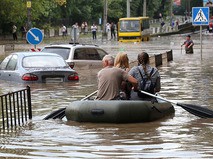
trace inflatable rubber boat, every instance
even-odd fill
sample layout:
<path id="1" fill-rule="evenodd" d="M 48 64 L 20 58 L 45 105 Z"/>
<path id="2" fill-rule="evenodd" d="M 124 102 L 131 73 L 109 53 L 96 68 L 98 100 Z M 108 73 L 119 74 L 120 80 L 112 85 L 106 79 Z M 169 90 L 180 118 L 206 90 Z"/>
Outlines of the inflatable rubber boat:
<path id="1" fill-rule="evenodd" d="M 109 123 L 127 123 L 146 122 L 153 121 L 164 117 L 173 114 L 175 111 L 173 105 L 170 103 L 159 100 L 154 101 L 156 102 L 150 101 L 143 101 L 139 100 L 135 101 L 129 100 L 112 100 L 108 101 L 94 100 L 87 100 L 83 101 L 75 101 L 73 102 L 66 108 L 65 113 L 67 120 L 70 120 L 80 122 Z"/>

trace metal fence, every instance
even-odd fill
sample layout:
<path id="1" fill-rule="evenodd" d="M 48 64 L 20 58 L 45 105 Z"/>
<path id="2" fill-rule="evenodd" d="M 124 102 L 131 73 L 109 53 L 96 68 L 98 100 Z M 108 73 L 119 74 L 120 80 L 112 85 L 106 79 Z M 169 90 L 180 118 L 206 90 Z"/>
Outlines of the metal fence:
<path id="1" fill-rule="evenodd" d="M 16 126 L 21 126 L 25 124 L 28 120 L 28 119 L 32 119 L 32 115 L 31 96 L 30 87 L 28 86 L 24 89 L 6 94 L 0 96 L 0 106 L 1 104 L 0 113 L 0 130 L 11 129 L 18 127 Z"/>

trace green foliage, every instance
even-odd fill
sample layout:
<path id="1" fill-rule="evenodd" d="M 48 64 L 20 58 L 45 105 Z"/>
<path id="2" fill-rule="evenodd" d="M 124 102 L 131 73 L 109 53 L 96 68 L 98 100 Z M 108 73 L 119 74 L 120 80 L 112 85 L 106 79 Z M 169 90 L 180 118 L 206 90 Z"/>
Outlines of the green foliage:
<path id="1" fill-rule="evenodd" d="M 108 17 L 109 21 L 111 20 L 118 21 L 118 19 L 122 17 L 126 17 L 126 0 L 108 0 Z M 134 17 L 143 16 L 143 5 L 144 1 L 142 0 L 132 0 L 131 5 L 131 16 Z M 161 4 L 162 0 L 147 0 L 147 16 L 151 17 L 151 19 L 154 15 L 156 11 L 158 11 L 159 8 Z"/>
<path id="2" fill-rule="evenodd" d="M 192 11 L 192 7 L 203 7 L 203 0 L 190 1 L 188 0 L 182 0 L 181 2 L 181 6 L 174 6 L 173 9 L 175 14 L 181 15 L 185 15 L 187 13 Z"/>
<path id="3" fill-rule="evenodd" d="M 25 14 L 22 12 L 21 11 L 23 10 L 24 6 L 24 4 L 22 0 L 4 0 L 0 1 L 0 10 L 1 20 L 6 20 L 8 22 L 12 22 L 16 23 L 17 22 L 21 22 L 23 17 L 24 18 L 25 18 Z"/>
<path id="4" fill-rule="evenodd" d="M 147 14 L 149 17 L 153 17 L 155 12 L 159 9 L 160 6 L 162 1 L 160 0 L 147 0 L 148 4 L 147 6 L 148 10 L 147 8 Z"/>
<path id="5" fill-rule="evenodd" d="M 32 4 L 31 12 L 31 16 L 27 16 L 27 8 L 26 4 L 28 0 L 0 0 L 0 31 L 2 30 L 5 32 L 11 32 L 12 24 L 16 24 L 18 28 L 27 23 L 28 17 L 32 22 L 32 26 L 41 28 L 53 26 L 61 26 L 62 23 L 69 27 L 70 26 L 77 22 L 80 24 L 86 20 L 90 26 L 93 23 L 98 23 L 98 19 L 103 17 L 104 0 L 31 0 Z M 107 0 L 108 4 L 108 22 L 113 22 L 117 23 L 118 19 L 122 17 L 126 17 L 126 4 L 127 0 Z M 160 13 L 166 16 L 170 14 L 170 10 L 171 0 L 146 0 L 147 4 L 147 14 L 150 18 L 155 17 Z M 143 15 L 143 6 L 144 0 L 132 0 L 131 5 L 131 16 L 139 17 Z M 187 0 L 182 0 L 181 6 L 173 9 L 179 13 L 184 13 L 187 7 L 186 4 Z M 198 0 L 196 1 L 190 1 L 191 5 L 190 8 L 196 6 L 202 5 L 202 0 Z"/>
<path id="6" fill-rule="evenodd" d="M 117 22 L 119 18 L 127 16 L 126 15 L 126 1 L 122 0 L 108 0 L 108 22 Z"/>

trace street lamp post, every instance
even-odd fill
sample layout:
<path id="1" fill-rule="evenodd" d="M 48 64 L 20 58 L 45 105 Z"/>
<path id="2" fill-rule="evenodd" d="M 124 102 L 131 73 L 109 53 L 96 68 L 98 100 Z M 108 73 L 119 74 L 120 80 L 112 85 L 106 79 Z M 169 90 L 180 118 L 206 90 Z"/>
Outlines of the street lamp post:
<path id="1" fill-rule="evenodd" d="M 106 30 L 107 18 L 107 0 L 104 0 L 104 10 L 103 23 L 103 33 L 106 34 Z"/>
<path id="2" fill-rule="evenodd" d="M 191 14 L 191 9 L 190 4 L 190 0 L 188 0 L 188 15 L 190 18 Z"/>
<path id="3" fill-rule="evenodd" d="M 146 0 L 144 0 L 143 3 L 143 15 L 145 18 L 146 14 Z"/>
<path id="4" fill-rule="evenodd" d="M 27 0 L 27 28 L 28 30 L 31 29 L 32 25 L 31 20 L 31 8 L 32 4 L 31 6 L 31 0 Z"/>
<path id="5" fill-rule="evenodd" d="M 171 0 L 170 13 L 171 18 L 173 14 L 173 0 Z"/>
<path id="6" fill-rule="evenodd" d="M 170 11 L 170 24 L 172 27 L 173 17 L 174 19 L 173 10 L 173 0 L 171 0 Z"/>
<path id="7" fill-rule="evenodd" d="M 127 17 L 130 17 L 130 4 L 131 0 L 127 0 Z"/>

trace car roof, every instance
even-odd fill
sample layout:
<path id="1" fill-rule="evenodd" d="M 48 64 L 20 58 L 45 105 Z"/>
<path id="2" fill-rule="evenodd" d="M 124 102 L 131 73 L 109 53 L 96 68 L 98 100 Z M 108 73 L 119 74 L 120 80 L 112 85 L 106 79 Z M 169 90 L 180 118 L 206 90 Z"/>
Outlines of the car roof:
<path id="1" fill-rule="evenodd" d="M 11 54 L 15 54 L 23 56 L 35 56 L 39 55 L 40 56 L 45 56 L 43 55 L 47 56 L 45 55 L 50 56 L 57 56 L 62 57 L 60 55 L 53 53 L 38 52 L 33 52 L 27 51 L 29 52 L 15 52 Z"/>
<path id="2" fill-rule="evenodd" d="M 92 48 L 101 48 L 97 45 L 93 44 L 51 44 L 44 47 L 63 47 L 67 48 L 80 47 L 86 47 L 89 48 L 87 47 Z"/>

